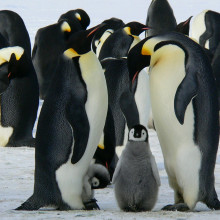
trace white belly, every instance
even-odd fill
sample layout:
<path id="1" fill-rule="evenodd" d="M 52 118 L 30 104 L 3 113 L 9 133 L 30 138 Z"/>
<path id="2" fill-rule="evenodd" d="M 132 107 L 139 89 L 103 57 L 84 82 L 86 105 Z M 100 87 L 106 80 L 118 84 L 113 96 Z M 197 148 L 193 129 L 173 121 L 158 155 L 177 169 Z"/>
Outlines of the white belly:
<path id="1" fill-rule="evenodd" d="M 9 141 L 10 138 L 13 132 L 13 128 L 11 127 L 3 127 L 0 122 L 0 146 L 4 147 L 5 146 L 6 146 Z M 0 120 L 1 118 L 1 107 L 0 109 Z"/>
<path id="2" fill-rule="evenodd" d="M 177 119 L 174 110 L 174 99 L 177 88 L 185 76 L 185 70 L 183 61 L 184 59 L 184 53 L 179 53 L 179 54 L 172 56 L 172 61 L 170 58 L 159 60 L 158 64 L 150 70 L 150 89 L 152 109 L 154 121 L 164 158 L 166 169 L 169 177 L 175 179 L 180 189 L 189 194 L 192 187 L 193 191 L 191 195 L 184 199 L 192 201 L 196 200 L 199 186 L 199 172 L 201 161 L 201 154 L 198 148 L 193 141 L 194 123 L 194 117 L 192 103 L 189 104 L 186 111 L 184 123 L 182 126 Z"/>
<path id="3" fill-rule="evenodd" d="M 192 38 L 196 39 L 197 42 L 199 42 L 199 40 L 200 36 L 204 33 L 206 29 L 205 20 L 205 13 L 209 10 L 205 10 L 203 11 L 195 17 L 192 24 L 192 29 L 191 27 L 192 31 L 191 32 Z M 209 49 L 209 40 L 207 40 L 205 44 L 205 48 Z"/>
<path id="4" fill-rule="evenodd" d="M 104 128 L 105 120 L 107 113 L 107 105 L 108 99 L 106 82 L 102 68 L 94 53 L 91 52 L 81 57 L 80 64 L 82 75 L 87 87 L 87 95 L 86 110 L 90 126 L 90 130 L 89 134 L 88 143 L 84 154 L 80 161 L 73 165 L 71 162 L 72 152 L 67 163 L 62 165 L 56 172 L 56 178 L 61 192 L 62 198 L 72 209 L 82 209 L 84 206 L 82 202 L 82 193 L 83 179 L 87 171 L 100 139 L 102 132 Z M 91 62 L 91 57 L 94 58 Z"/>

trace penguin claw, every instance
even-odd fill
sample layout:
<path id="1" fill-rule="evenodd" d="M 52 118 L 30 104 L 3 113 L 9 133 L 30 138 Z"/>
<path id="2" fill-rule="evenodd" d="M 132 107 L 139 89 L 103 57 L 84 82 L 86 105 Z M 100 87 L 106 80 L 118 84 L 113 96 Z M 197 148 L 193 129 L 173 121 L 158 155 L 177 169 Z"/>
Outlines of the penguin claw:
<path id="1" fill-rule="evenodd" d="M 92 199 L 89 201 L 84 203 L 85 209 L 86 210 L 100 210 L 100 209 L 97 203 L 95 202 L 98 200 L 94 199 Z"/>
<path id="2" fill-rule="evenodd" d="M 170 204 L 165 206 L 160 210 L 167 211 L 180 211 L 184 212 L 185 211 L 189 211 L 189 207 L 184 203 L 180 203 L 172 205 Z"/>

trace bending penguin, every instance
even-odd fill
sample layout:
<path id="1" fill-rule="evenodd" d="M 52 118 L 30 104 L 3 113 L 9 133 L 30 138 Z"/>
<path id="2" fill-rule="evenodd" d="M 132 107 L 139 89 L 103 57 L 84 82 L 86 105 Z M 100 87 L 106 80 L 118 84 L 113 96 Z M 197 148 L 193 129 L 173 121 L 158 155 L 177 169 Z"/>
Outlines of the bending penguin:
<path id="1" fill-rule="evenodd" d="M 87 208 L 82 199 L 83 180 L 88 170 L 89 166 L 98 144 L 104 127 L 107 110 L 107 104 L 108 100 L 106 82 L 102 68 L 96 56 L 91 50 L 91 42 L 95 32 L 99 27 L 95 27 L 86 31 L 81 31 L 73 35 L 69 40 L 65 52 L 60 57 L 58 67 L 44 103 L 40 114 L 36 136 L 35 165 L 35 173 L 34 194 L 16 210 L 36 210 L 44 206 L 52 205 L 61 210 L 72 209 L 85 209 Z"/>
<path id="2" fill-rule="evenodd" d="M 37 115 L 38 106 L 39 100 L 39 91 L 37 79 L 35 71 L 30 57 L 24 49 L 20 47 L 16 46 L 17 47 L 7 47 L 0 49 L 0 60 L 1 84 L 0 88 L 3 86 L 4 90 L 1 94 L 0 99 L 0 146 L 18 147 L 23 146 L 28 146 L 35 147 L 35 140 L 32 135 L 32 132 Z"/>
<path id="3" fill-rule="evenodd" d="M 204 202 L 210 209 L 220 209 L 220 204 L 215 190 L 214 181 L 214 171 L 219 138 L 219 127 L 217 93 L 215 83 L 210 64 L 201 47 L 196 43 L 184 35 L 175 32 L 171 32 L 166 34 L 147 38 L 143 40 L 130 51 L 128 58 L 128 64 L 131 79 L 135 78 L 138 71 L 147 66 L 150 66 L 150 91 L 152 110 L 157 133 L 161 146 L 164 158 L 165 166 L 168 176 L 170 185 L 173 189 L 175 194 L 175 204 L 164 207 L 165 210 L 175 210 L 184 211 L 189 209 L 193 209 L 198 201 Z"/>
<path id="4" fill-rule="evenodd" d="M 31 57 L 31 44 L 29 35 L 23 20 L 22 19 L 18 14 L 12 11 L 8 10 L 3 10 L 1 11 L 0 12 L 0 32 L 3 36 L 8 42 L 10 47 L 15 46 L 19 46 L 23 48 L 26 52 L 27 55 Z"/>
<path id="5" fill-rule="evenodd" d="M 129 22 L 128 24 L 124 25 L 124 27 L 120 29 L 119 29 L 109 36 L 105 41 L 105 42 L 101 48 L 98 58 L 100 59 L 98 60 L 102 60 L 109 57 L 119 58 L 123 57 L 127 57 L 128 51 L 136 44 L 140 41 L 139 35 L 144 31 L 148 29 L 148 27 L 138 22 Z"/>

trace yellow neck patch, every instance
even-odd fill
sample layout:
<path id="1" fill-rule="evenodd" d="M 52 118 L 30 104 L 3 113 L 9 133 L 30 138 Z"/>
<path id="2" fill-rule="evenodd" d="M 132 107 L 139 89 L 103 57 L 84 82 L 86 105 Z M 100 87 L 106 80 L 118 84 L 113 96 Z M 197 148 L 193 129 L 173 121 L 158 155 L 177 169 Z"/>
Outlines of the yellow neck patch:
<path id="1" fill-rule="evenodd" d="M 64 21 L 62 25 L 61 26 L 61 30 L 64 32 L 71 32 L 71 28 L 69 24 L 65 21 L 65 23 Z"/>
<path id="2" fill-rule="evenodd" d="M 125 27 L 124 30 L 128 35 L 131 35 L 131 28 L 129 27 Z"/>
<path id="3" fill-rule="evenodd" d="M 145 44 L 144 44 L 142 48 L 141 53 L 143 55 L 150 55 L 151 56 L 152 55 L 151 51 L 147 48 Z"/>
<path id="4" fill-rule="evenodd" d="M 74 57 L 80 56 L 74 49 L 70 48 L 71 49 L 67 49 L 64 53 L 65 56 L 71 59 Z"/>
<path id="5" fill-rule="evenodd" d="M 78 20 L 81 21 L 82 20 L 80 15 L 81 14 L 77 13 L 75 15 Z"/>

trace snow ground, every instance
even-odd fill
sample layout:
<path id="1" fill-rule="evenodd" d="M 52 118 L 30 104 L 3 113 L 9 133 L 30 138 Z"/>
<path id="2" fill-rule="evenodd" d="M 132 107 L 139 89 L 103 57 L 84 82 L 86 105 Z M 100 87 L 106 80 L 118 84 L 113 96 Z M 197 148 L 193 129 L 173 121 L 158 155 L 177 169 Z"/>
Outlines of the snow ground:
<path id="1" fill-rule="evenodd" d="M 164 206 L 173 202 L 173 193 L 168 184 L 167 175 L 164 168 L 162 155 L 159 143 L 155 131 L 149 130 L 151 149 L 156 159 L 161 179 L 162 184 L 160 188 L 158 200 L 156 205 L 152 212 L 134 213 L 125 213 L 119 210 L 116 203 L 112 187 L 96 191 L 96 198 L 101 209 L 100 211 L 53 211 L 50 209 L 44 209 L 39 211 L 27 212 L 22 211 L 18 212 L 13 210 L 32 195 L 34 180 L 34 149 L 24 147 L 20 148 L 6 148 L 0 147 L 0 219 L 11 219 L 15 220 L 22 219 L 73 219 L 104 219 L 108 220 L 127 219 L 182 219 L 198 219 L 202 220 L 209 219 L 220 219 L 220 211 L 211 211 L 204 205 L 199 202 L 194 212 L 181 213 L 179 212 L 165 212 L 159 210 Z M 5 0 L 0 2 L 0 8 L 16 11 L 24 20 L 30 35 L 33 46 L 35 33 L 39 28 L 56 22 L 60 15 L 69 10 L 77 8 L 83 8 L 89 15 L 91 19 L 91 26 L 98 24 L 104 20 L 114 16 L 120 18 L 125 22 L 134 21 L 134 20 L 145 23 L 147 10 L 151 0 L 110 0 L 106 1 L 96 0 L 80 0 L 76 1 L 70 0 Z M 178 22 L 185 20 L 192 15 L 196 15 L 205 9 L 220 11 L 220 7 L 219 0 L 186 0 L 182 1 L 178 0 L 169 0 Z M 220 153 L 218 153 L 215 172 L 216 180 L 216 191 L 220 197 Z"/>

